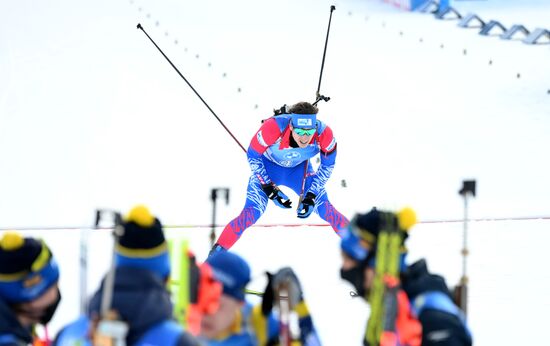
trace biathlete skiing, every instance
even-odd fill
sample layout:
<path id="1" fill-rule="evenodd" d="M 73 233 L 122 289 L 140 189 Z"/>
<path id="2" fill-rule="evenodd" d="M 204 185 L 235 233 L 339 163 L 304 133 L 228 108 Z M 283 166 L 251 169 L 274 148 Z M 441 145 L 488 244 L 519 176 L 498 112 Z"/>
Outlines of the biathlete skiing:
<path id="1" fill-rule="evenodd" d="M 265 211 L 270 198 L 279 208 L 292 209 L 292 201 L 279 189 L 280 185 L 290 187 L 297 195 L 302 196 L 297 209 L 297 218 L 307 218 L 314 212 L 331 225 L 336 234 L 349 223 L 348 219 L 337 210 L 329 200 L 325 187 L 335 167 L 337 144 L 331 128 L 317 118 L 318 108 L 307 102 L 299 102 L 291 107 L 288 114 L 277 115 L 267 119 L 253 137 L 247 151 L 247 157 L 252 172 L 248 184 L 245 206 L 239 215 L 226 225 L 210 252 L 214 252 L 231 248 L 247 228 L 255 224 Z M 320 153 L 320 165 L 315 172 L 309 160 Z"/>

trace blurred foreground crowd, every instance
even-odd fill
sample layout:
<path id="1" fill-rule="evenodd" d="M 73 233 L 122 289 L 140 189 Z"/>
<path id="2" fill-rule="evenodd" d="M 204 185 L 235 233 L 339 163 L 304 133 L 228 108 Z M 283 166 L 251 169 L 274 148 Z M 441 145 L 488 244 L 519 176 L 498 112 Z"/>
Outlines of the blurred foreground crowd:
<path id="1" fill-rule="evenodd" d="M 232 251 L 213 251 L 203 263 L 199 263 L 191 252 L 185 253 L 188 277 L 179 283 L 186 291 L 187 302 L 182 310 L 175 309 L 170 287 L 171 262 L 162 224 L 145 206 L 135 206 L 115 227 L 114 263 L 89 301 L 87 312 L 62 328 L 52 340 L 40 338 L 35 333 L 36 325 L 47 325 L 54 315 L 62 296 L 58 284 L 60 273 L 56 257 L 44 241 L 14 232 L 3 232 L 0 239 L 0 345 L 55 345 L 62 346 L 93 345 L 101 346 L 143 345 L 303 345 L 312 346 L 321 344 L 299 280 L 292 268 L 285 267 L 273 273 L 267 273 L 267 284 L 264 292 L 251 292 L 245 288 L 252 278 L 248 261 Z M 406 241 L 409 229 L 416 223 L 416 216 L 410 208 L 395 212 L 373 209 L 366 213 L 356 215 L 340 234 L 342 260 L 340 276 L 354 286 L 356 295 L 366 300 L 371 305 L 371 312 L 362 345 L 472 345 L 472 339 L 463 314 L 442 277 L 429 272 L 425 260 L 406 265 Z M 261 304 L 251 304 L 245 296 L 253 293 L 261 296 Z M 389 257 L 392 241 L 399 251 L 395 259 Z"/>

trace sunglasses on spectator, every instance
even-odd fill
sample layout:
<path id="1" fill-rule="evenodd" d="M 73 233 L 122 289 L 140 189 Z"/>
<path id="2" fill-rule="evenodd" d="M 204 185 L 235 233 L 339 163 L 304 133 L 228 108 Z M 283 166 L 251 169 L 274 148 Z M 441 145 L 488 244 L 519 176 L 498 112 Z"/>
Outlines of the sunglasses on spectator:
<path id="1" fill-rule="evenodd" d="M 310 129 L 294 128 L 293 130 L 297 135 L 301 136 L 305 135 L 309 136 L 313 135 L 316 131 L 316 128 Z"/>

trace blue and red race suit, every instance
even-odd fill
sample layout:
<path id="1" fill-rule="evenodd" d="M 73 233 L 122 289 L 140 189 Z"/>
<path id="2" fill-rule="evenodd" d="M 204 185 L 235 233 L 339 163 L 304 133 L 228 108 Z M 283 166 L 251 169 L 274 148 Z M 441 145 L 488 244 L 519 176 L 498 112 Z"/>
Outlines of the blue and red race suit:
<path id="1" fill-rule="evenodd" d="M 349 223 L 348 219 L 334 208 L 328 199 L 325 189 L 325 185 L 331 175 L 335 165 L 336 153 L 336 141 L 330 127 L 317 119 L 317 130 L 307 147 L 303 148 L 291 146 L 290 115 L 285 114 L 270 118 L 265 121 L 252 139 L 247 152 L 248 161 L 252 171 L 252 175 L 249 180 L 245 205 L 240 214 L 225 227 L 217 242 L 222 248 L 229 249 L 237 241 L 246 229 L 256 223 L 266 209 L 268 198 L 262 189 L 262 185 L 272 183 L 289 187 L 298 195 L 310 192 L 316 196 L 314 210 L 321 218 L 329 223 L 337 234 Z M 316 173 L 309 163 L 310 159 L 320 153 L 320 165 Z M 302 183 L 305 178 L 305 184 L 302 192 Z M 304 177 L 306 166 L 307 172 Z"/>

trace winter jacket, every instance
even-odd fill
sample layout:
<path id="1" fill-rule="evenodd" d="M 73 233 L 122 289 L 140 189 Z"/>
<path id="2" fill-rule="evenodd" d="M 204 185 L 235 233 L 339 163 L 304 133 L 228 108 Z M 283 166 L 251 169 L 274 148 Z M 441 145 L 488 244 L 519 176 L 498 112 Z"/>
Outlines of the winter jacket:
<path id="1" fill-rule="evenodd" d="M 201 345 L 192 336 L 184 331 L 182 327 L 172 321 L 172 306 L 169 293 L 160 277 L 147 269 L 128 267 L 118 267 L 115 272 L 115 281 L 111 308 L 118 313 L 120 320 L 125 321 L 129 327 L 126 339 L 126 345 L 130 346 L 147 345 L 169 346 L 173 345 L 182 346 L 190 346 Z M 53 346 L 62 346 L 91 345 L 88 337 L 91 316 L 99 316 L 104 281 L 89 303 L 89 313 L 62 329 L 56 338 Z"/>
<path id="2" fill-rule="evenodd" d="M 217 339 L 202 340 L 209 346 L 255 346 L 278 345 L 278 340 L 280 324 L 278 318 L 273 312 L 266 317 L 262 314 L 261 304 L 254 306 L 246 302 L 241 309 L 235 324 L 227 334 L 222 336 Z M 307 346 L 320 346 L 320 342 L 316 332 L 310 314 L 304 301 L 294 308 L 298 315 L 300 331 L 300 345 Z"/>
<path id="3" fill-rule="evenodd" d="M 454 303 L 450 292 L 444 280 L 441 276 L 433 274 L 429 272 L 425 260 L 420 260 L 407 267 L 407 268 L 402 274 L 402 287 L 406 293 L 411 303 L 411 308 L 422 325 L 422 346 L 429 346 L 434 345 L 441 346 L 468 346 L 472 344 L 472 337 L 465 320 L 463 313 Z"/>
<path id="4" fill-rule="evenodd" d="M 22 326 L 17 319 L 15 313 L 12 311 L 4 300 L 0 299 L 0 346 L 19 346 L 31 344 L 33 340 L 31 332 L 29 329 Z"/>

